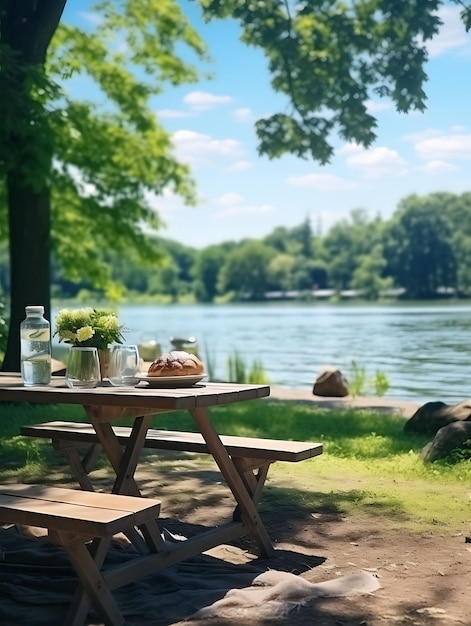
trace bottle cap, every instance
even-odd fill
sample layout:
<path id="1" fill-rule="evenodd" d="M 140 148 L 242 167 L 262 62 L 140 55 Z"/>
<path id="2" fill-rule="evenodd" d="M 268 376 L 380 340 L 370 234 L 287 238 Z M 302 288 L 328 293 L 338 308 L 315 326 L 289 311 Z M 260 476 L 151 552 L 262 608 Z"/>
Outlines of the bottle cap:
<path id="1" fill-rule="evenodd" d="M 44 306 L 26 306 L 25 309 L 26 314 L 39 315 L 43 315 L 44 313 Z"/>

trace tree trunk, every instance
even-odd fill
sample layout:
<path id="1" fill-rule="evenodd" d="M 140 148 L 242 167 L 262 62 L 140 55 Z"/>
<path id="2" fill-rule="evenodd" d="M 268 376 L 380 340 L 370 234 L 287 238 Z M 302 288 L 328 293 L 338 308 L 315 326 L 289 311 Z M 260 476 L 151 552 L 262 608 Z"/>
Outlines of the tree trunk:
<path id="1" fill-rule="evenodd" d="M 20 362 L 19 339 L 19 324 L 25 316 L 25 305 L 45 305 L 46 317 L 50 320 L 50 261 L 49 256 L 50 244 L 50 210 L 49 191 L 36 192 L 31 189 L 22 187 L 16 183 L 12 174 L 7 179 L 9 215 L 11 300 L 10 307 L 10 325 L 6 352 L 2 368 L 7 371 L 19 371 Z"/>
<path id="2" fill-rule="evenodd" d="M 45 305 L 46 316 L 50 319 L 50 196 L 47 180 L 34 185 L 25 181 L 18 166 L 12 166 L 7 174 L 6 183 L 8 198 L 8 210 L 11 287 L 10 300 L 10 323 L 7 347 L 2 369 L 9 371 L 20 371 L 19 324 L 24 317 L 24 308 L 28 305 Z M 45 2 L 38 0 L 0 0 L 0 13 L 1 43 L 17 53 L 19 64 L 40 66 L 44 64 L 48 46 L 60 20 L 66 0 L 49 0 Z M 34 134 L 30 134 L 27 140 L 12 129 L 11 142 L 28 163 L 34 163 L 35 148 Z M 20 72 L 14 78 L 19 93 L 23 92 L 22 76 Z M 18 123 L 24 125 L 31 124 L 29 119 L 19 119 Z M 36 133 L 47 132 L 47 128 L 36 128 Z M 37 171 L 47 171 L 43 164 Z M 28 111 L 27 105 L 23 110 Z"/>

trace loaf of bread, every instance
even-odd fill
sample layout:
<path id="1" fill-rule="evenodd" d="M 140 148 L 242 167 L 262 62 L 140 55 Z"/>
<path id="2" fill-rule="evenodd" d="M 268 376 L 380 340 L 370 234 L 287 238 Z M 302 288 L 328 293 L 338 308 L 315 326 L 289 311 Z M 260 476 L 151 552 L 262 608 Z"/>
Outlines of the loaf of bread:
<path id="1" fill-rule="evenodd" d="M 181 376 L 202 374 L 204 370 L 203 364 L 197 356 L 183 351 L 173 351 L 160 355 L 149 367 L 148 372 L 148 376 Z"/>

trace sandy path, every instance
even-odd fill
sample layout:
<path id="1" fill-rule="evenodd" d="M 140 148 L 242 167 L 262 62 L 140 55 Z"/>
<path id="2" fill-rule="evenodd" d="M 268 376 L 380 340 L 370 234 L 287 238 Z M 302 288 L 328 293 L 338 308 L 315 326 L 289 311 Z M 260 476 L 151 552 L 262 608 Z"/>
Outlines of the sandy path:
<path id="1" fill-rule="evenodd" d="M 316 396 L 309 390 L 300 390 L 283 387 L 275 387 L 271 386 L 271 392 L 270 397 L 277 400 L 283 400 L 290 401 L 297 400 L 311 403 L 315 405 L 327 408 L 363 408 L 388 413 L 398 413 L 407 418 L 411 417 L 416 410 L 423 404 L 418 402 L 375 397 L 357 397 L 347 396 L 343 398 L 339 398 Z"/>

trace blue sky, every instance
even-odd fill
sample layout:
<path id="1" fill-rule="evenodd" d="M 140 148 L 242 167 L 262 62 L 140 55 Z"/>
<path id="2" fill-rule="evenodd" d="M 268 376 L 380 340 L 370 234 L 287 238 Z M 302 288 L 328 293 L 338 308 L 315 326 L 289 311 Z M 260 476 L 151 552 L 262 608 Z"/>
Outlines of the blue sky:
<path id="1" fill-rule="evenodd" d="M 429 80 L 424 87 L 428 97 L 426 113 L 398 114 L 389 100 L 372 100 L 368 105 L 378 119 L 377 140 L 368 150 L 334 139 L 335 155 L 330 164 L 323 166 L 312 160 L 302 160 L 289 155 L 277 160 L 258 156 L 254 122 L 258 118 L 286 108 L 286 99 L 272 91 L 266 63 L 262 53 L 239 42 L 239 29 L 233 21 L 216 21 L 206 25 L 199 17 L 197 7 L 191 3 L 184 5 L 187 14 L 209 48 L 214 63 L 204 66 L 214 74 L 212 80 L 176 88 L 170 87 L 151 103 L 160 120 L 172 135 L 176 153 L 181 160 L 190 164 L 197 184 L 199 203 L 197 207 L 187 207 L 172 193 L 150 200 L 167 225 L 159 234 L 198 248 L 223 241 L 263 237 L 279 226 L 294 227 L 309 217 L 314 228 L 324 233 L 336 222 L 347 217 L 353 209 L 363 208 L 372 216 L 379 214 L 386 218 L 391 216 L 401 199 L 412 193 L 421 195 L 439 191 L 461 193 L 470 190 L 471 138 L 470 100 L 471 92 L 471 33 L 467 34 L 459 18 L 459 8 L 455 5 L 446 6 L 439 12 L 444 23 L 439 35 L 429 44 L 430 59 L 426 68 Z M 94 18 L 86 9 L 88 2 L 69 0 L 63 20 L 83 24 Z"/>

